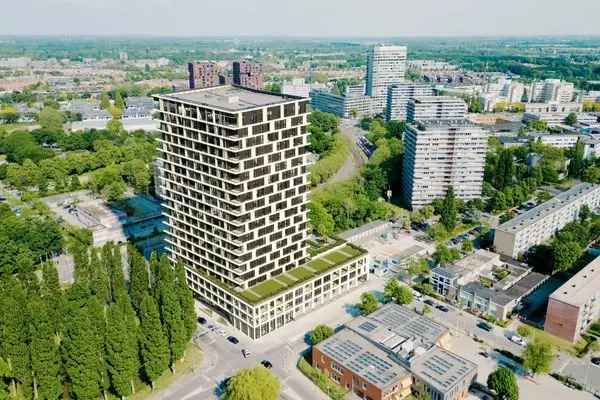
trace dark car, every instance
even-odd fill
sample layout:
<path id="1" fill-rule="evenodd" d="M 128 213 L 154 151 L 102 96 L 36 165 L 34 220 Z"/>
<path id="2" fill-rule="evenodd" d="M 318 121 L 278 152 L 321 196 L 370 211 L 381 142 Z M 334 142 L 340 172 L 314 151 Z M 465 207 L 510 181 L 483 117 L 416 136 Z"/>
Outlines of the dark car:
<path id="1" fill-rule="evenodd" d="M 485 322 L 482 321 L 477 324 L 477 325 L 479 328 L 489 332 L 493 330 L 493 326 Z"/>
<path id="2" fill-rule="evenodd" d="M 268 369 L 271 369 L 273 366 L 271 362 L 267 360 L 262 360 L 261 363 L 262 366 Z"/>
<path id="3" fill-rule="evenodd" d="M 449 308 L 445 306 L 440 304 L 441 305 L 437 305 L 436 308 L 437 309 L 443 312 L 448 312 L 449 310 Z"/>
<path id="4" fill-rule="evenodd" d="M 423 302 L 426 304 L 430 306 L 435 306 L 435 302 L 434 301 L 430 299 L 427 299 Z"/>
<path id="5" fill-rule="evenodd" d="M 489 358 L 489 354 L 487 352 L 481 351 L 483 352 L 479 352 L 478 354 L 485 358 Z"/>
<path id="6" fill-rule="evenodd" d="M 198 323 L 199 323 L 203 325 L 207 323 L 207 322 L 206 318 L 202 317 L 198 317 L 198 320 L 197 318 Z"/>
<path id="7" fill-rule="evenodd" d="M 239 342 L 239 341 L 236 337 L 232 336 L 230 336 L 226 339 L 233 344 L 238 344 Z"/>
<path id="8" fill-rule="evenodd" d="M 221 396 L 222 395 L 226 392 L 228 386 L 231 380 L 231 377 L 228 377 L 219 383 L 217 387 L 217 395 Z"/>
<path id="9" fill-rule="evenodd" d="M 590 359 L 592 360 L 591 361 L 594 365 L 599 366 L 600 366 L 600 357 L 594 357 Z"/>

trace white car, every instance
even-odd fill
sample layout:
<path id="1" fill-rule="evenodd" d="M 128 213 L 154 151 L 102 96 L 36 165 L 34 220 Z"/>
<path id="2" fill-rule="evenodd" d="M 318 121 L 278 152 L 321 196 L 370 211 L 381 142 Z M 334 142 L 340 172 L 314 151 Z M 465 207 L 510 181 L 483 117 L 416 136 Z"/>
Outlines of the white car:
<path id="1" fill-rule="evenodd" d="M 419 292 L 413 289 L 412 288 L 412 293 L 415 300 L 420 301 L 422 299 L 423 295 Z"/>
<path id="2" fill-rule="evenodd" d="M 226 336 L 227 334 L 227 332 L 225 330 L 221 329 L 217 332 L 222 336 Z"/>
<path id="3" fill-rule="evenodd" d="M 514 335 L 510 337 L 510 339 L 511 341 L 523 347 L 527 345 L 527 344 L 526 340 L 522 337 L 518 335 Z"/>

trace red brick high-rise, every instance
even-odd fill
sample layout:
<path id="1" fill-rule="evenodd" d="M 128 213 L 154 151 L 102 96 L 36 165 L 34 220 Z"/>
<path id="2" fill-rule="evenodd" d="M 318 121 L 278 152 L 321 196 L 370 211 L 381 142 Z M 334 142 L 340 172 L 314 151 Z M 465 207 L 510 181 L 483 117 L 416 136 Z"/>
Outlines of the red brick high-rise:
<path id="1" fill-rule="evenodd" d="M 259 63 L 254 63 L 247 60 L 242 60 L 233 62 L 233 84 L 245 87 L 259 90 L 263 88 L 263 76 L 262 65 Z"/>
<path id="2" fill-rule="evenodd" d="M 203 61 L 205 62 L 188 63 L 189 83 L 189 89 L 205 88 L 217 86 L 224 84 L 224 79 L 221 75 L 221 69 L 217 63 L 209 61 Z"/>

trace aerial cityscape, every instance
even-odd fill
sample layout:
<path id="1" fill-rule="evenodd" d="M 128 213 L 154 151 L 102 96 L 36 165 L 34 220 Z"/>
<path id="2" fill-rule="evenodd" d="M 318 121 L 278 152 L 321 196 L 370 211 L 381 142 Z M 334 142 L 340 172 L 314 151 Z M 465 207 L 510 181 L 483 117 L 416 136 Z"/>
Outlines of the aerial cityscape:
<path id="1" fill-rule="evenodd" d="M 600 399 L 600 24 L 600 3 L 584 0 L 544 2 L 507 0 L 501 7 L 461 0 L 409 4 L 378 1 L 233 2 L 213 4 L 162 1 L 85 3 L 75 0 L 29 0 L 4 6 L 9 12 L 0 28 L 0 400 L 353 400 Z"/>

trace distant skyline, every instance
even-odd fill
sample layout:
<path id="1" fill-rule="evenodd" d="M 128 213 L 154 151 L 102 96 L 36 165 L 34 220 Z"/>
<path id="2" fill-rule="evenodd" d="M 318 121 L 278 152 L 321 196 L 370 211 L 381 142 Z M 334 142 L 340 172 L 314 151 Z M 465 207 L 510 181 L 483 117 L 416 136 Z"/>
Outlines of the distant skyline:
<path id="1" fill-rule="evenodd" d="M 498 2 L 475 0 L 369 0 L 256 0 L 252 2 L 238 0 L 220 1 L 194 0 L 21 0 L 4 5 L 0 35 L 142 35 L 165 36 L 302 36 L 335 37 L 352 36 L 356 37 L 423 36 L 526 36 L 549 35 L 600 35 L 600 0 L 505 0 Z"/>

